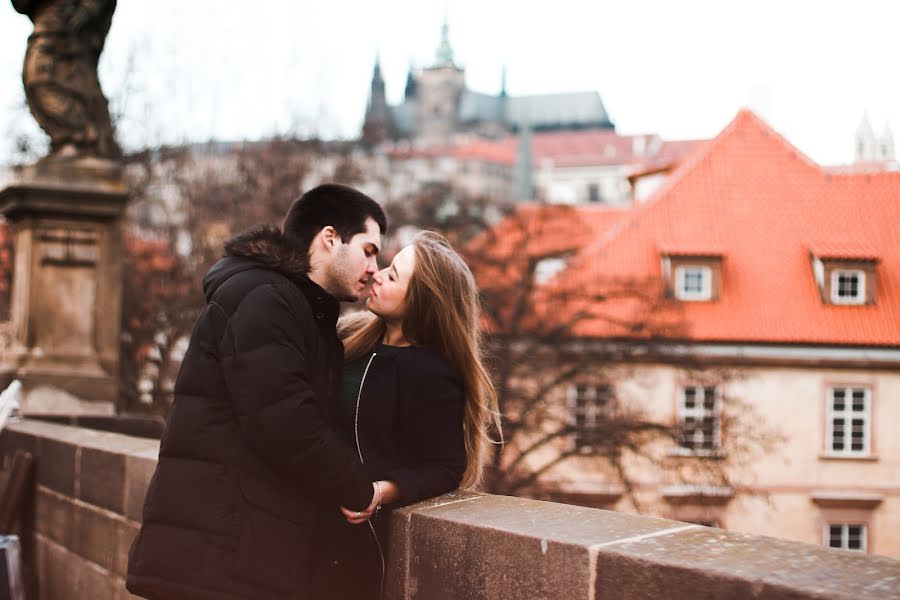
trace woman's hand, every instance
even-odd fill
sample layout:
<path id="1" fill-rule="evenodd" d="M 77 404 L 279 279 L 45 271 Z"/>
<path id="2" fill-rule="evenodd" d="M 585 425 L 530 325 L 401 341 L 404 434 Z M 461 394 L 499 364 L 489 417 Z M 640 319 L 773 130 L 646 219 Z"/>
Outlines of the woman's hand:
<path id="1" fill-rule="evenodd" d="M 399 496 L 399 489 L 395 483 L 391 481 L 378 481 L 373 483 L 373 497 L 372 502 L 368 508 L 363 511 L 353 511 L 341 506 L 341 512 L 350 524 L 361 524 L 367 521 L 380 509 L 382 504 L 394 502 Z"/>
<path id="2" fill-rule="evenodd" d="M 342 506 L 340 510 L 348 522 L 355 525 L 364 523 L 374 514 L 380 509 L 383 497 L 380 482 L 373 482 L 373 496 L 372 501 L 369 506 L 363 511 L 353 511 Z"/>

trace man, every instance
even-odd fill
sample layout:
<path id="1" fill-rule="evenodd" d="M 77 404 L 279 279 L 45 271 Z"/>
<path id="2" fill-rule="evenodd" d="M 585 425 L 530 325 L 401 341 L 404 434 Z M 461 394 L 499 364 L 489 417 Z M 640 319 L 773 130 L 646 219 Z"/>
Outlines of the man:
<path id="1" fill-rule="evenodd" d="M 309 191 L 291 205 L 281 228 L 261 227 L 226 242 L 226 257 L 213 266 L 203 281 L 207 305 L 196 325 L 175 386 L 175 399 L 162 440 L 157 468 L 147 490 L 142 527 L 130 551 L 126 588 L 148 598 L 209 599 L 305 599 L 312 530 L 321 510 L 369 510 L 381 503 L 380 493 L 353 450 L 332 432 L 333 398 L 340 386 L 342 347 L 335 331 L 340 301 L 357 301 L 376 268 L 376 254 L 387 223 L 383 211 L 373 199 L 345 186 L 323 185 Z"/>

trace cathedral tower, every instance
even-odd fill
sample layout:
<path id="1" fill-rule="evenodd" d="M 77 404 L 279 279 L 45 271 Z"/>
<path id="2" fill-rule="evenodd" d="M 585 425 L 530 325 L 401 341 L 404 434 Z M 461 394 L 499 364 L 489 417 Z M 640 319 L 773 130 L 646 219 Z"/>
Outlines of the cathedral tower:
<path id="1" fill-rule="evenodd" d="M 377 54 L 374 67 L 370 93 L 362 133 L 362 138 L 365 143 L 374 146 L 394 136 L 394 129 L 389 108 L 386 99 L 384 80 L 381 71 L 380 58 Z"/>

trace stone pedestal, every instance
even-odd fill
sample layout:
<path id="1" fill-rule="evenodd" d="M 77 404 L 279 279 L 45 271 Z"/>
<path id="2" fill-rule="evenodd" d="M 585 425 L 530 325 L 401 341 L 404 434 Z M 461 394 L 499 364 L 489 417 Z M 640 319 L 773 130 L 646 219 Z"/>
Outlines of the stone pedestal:
<path id="1" fill-rule="evenodd" d="M 121 221 L 128 194 L 118 164 L 94 158 L 47 160 L 24 171 L 18 181 L 0 191 L 0 210 L 15 230 L 15 257 L 12 292 L 10 341 L 0 357 L 0 384 L 16 376 L 24 385 L 23 412 L 35 414 L 113 414 L 118 398 L 118 371 L 122 284 L 122 254 Z"/>

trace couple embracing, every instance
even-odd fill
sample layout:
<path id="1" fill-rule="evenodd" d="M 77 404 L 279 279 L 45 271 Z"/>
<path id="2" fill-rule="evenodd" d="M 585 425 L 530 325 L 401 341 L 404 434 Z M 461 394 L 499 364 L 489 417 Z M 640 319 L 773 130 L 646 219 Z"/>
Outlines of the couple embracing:
<path id="1" fill-rule="evenodd" d="M 311 189 L 292 204 L 281 227 L 260 227 L 226 242 L 225 255 L 204 278 L 205 308 L 196 324 L 175 387 L 175 399 L 161 443 L 158 464 L 147 491 L 142 526 L 130 552 L 126 587 L 135 594 L 152 599 L 378 599 L 383 589 L 390 510 L 479 482 L 489 423 L 497 419 L 495 390 L 481 361 L 478 344 L 479 308 L 474 278 L 465 263 L 442 236 L 423 231 L 381 271 L 375 263 L 387 225 L 383 211 L 373 199 L 349 187 L 327 184 Z M 367 310 L 339 320 L 340 302 L 358 301 L 365 293 Z"/>

